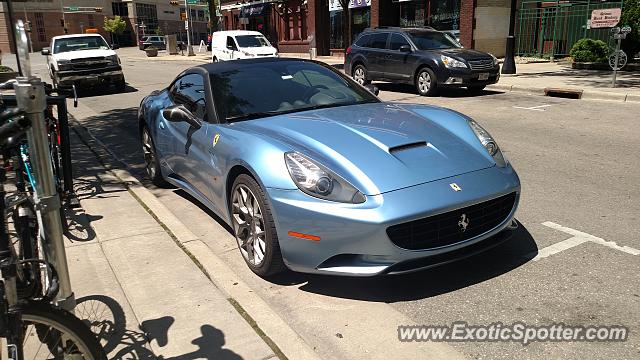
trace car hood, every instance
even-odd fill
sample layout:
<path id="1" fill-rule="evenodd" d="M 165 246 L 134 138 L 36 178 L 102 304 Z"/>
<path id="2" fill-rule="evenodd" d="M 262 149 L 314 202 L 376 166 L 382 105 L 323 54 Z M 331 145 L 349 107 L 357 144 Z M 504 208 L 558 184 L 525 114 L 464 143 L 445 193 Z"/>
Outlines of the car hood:
<path id="1" fill-rule="evenodd" d="M 431 121 L 430 116 L 440 117 L 440 121 L 449 116 L 459 121 L 462 115 L 438 107 L 421 107 L 427 110 L 419 113 L 399 105 L 380 103 L 339 107 L 295 113 L 237 123 L 243 130 L 269 137 L 287 145 L 289 149 L 303 153 L 334 171 L 368 195 L 373 195 L 491 167 L 496 164 L 483 154 L 467 138 L 461 137 L 444 127 L 437 121 Z M 472 132 L 463 119 L 463 131 Z M 428 115 L 431 108 L 433 115 Z M 474 136 L 473 140 L 479 143 Z"/>
<path id="2" fill-rule="evenodd" d="M 69 60 L 86 58 L 99 57 L 105 57 L 109 56 L 116 55 L 115 51 L 111 49 L 92 49 L 88 50 L 82 50 L 72 51 L 54 54 L 52 56 L 57 60 Z"/>
<path id="3" fill-rule="evenodd" d="M 435 53 L 454 57 L 460 59 L 467 60 L 492 59 L 488 53 L 475 50 L 472 49 L 456 48 L 449 49 L 431 50 Z"/>

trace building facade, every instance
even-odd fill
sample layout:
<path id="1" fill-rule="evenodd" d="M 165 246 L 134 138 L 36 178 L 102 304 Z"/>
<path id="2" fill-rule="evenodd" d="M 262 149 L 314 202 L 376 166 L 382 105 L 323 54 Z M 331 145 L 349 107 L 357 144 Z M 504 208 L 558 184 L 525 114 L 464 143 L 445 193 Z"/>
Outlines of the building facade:
<path id="1" fill-rule="evenodd" d="M 498 56 L 504 55 L 509 22 L 510 0 L 349 0 L 347 20 L 343 14 L 344 10 L 339 0 L 221 0 L 221 8 L 224 30 L 243 29 L 261 31 L 282 52 L 308 52 L 311 47 L 316 48 L 319 55 L 342 54 L 349 45 L 347 39 L 353 40 L 361 32 L 368 27 L 391 26 L 414 27 L 432 27 L 439 30 L 448 30 L 459 31 L 462 44 L 466 47 L 489 51 Z M 349 21 L 349 36 L 345 36 L 344 20 Z"/>
<path id="2" fill-rule="evenodd" d="M 13 3 L 14 19 L 31 22 L 30 41 L 35 52 L 49 45 L 52 37 L 58 35 L 90 32 L 99 33 L 108 40 L 123 46 L 135 46 L 143 35 L 168 34 L 176 34 L 178 38 L 186 41 L 185 19 L 186 15 L 184 1 L 174 2 L 167 0 L 33 0 Z M 195 46 L 202 40 L 206 41 L 208 32 L 208 14 L 205 1 L 201 5 L 189 6 L 190 31 Z M 13 51 L 10 39 L 9 16 L 6 3 L 0 3 L 0 51 L 5 52 Z M 121 16 L 126 23 L 126 28 L 123 33 L 113 38 L 103 28 L 105 16 L 110 18 L 116 15 Z"/>

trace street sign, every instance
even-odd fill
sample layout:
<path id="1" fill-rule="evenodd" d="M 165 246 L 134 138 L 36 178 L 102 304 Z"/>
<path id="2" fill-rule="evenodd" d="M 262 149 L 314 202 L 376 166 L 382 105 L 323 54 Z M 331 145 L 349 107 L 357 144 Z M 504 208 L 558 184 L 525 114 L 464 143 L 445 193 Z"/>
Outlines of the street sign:
<path id="1" fill-rule="evenodd" d="M 69 7 L 68 6 L 68 11 L 79 11 L 79 7 L 73 6 Z"/>
<path id="2" fill-rule="evenodd" d="M 195 5 L 199 4 L 199 0 L 187 0 L 187 4 L 190 5 Z"/>
<path id="3" fill-rule="evenodd" d="M 189 28 L 189 21 L 186 20 L 185 23 L 185 30 L 188 30 Z"/>
<path id="4" fill-rule="evenodd" d="M 614 70 L 621 70 L 626 64 L 628 59 L 626 54 L 622 49 L 611 54 L 608 59 L 609 60 L 609 64 L 613 71 Z"/>
<path id="5" fill-rule="evenodd" d="M 612 8 L 608 9 L 596 9 L 592 11 L 590 24 L 590 28 L 608 28 L 616 26 L 620 20 L 621 14 L 621 8 Z"/>

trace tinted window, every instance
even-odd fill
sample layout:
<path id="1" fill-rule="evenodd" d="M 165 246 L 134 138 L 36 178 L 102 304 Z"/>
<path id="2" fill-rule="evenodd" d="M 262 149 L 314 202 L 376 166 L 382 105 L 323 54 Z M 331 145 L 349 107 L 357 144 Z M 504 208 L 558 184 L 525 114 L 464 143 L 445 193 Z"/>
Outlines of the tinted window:
<path id="1" fill-rule="evenodd" d="M 388 33 L 375 33 L 371 35 L 371 41 L 369 47 L 374 48 L 385 49 L 386 47 L 387 40 L 388 36 Z"/>
<path id="2" fill-rule="evenodd" d="M 228 49 L 238 50 L 237 49 L 237 47 L 233 38 L 229 36 L 228 35 L 226 45 Z"/>
<path id="3" fill-rule="evenodd" d="M 410 34 L 413 41 L 418 48 L 422 50 L 437 49 L 459 48 L 462 46 L 448 34 L 437 32 L 421 32 L 419 33 L 414 33 Z"/>
<path id="4" fill-rule="evenodd" d="M 375 97 L 366 90 L 336 72 L 317 64 L 298 61 L 279 61 L 275 62 L 245 63 L 230 70 L 211 74 L 211 84 L 215 103 L 219 116 L 229 121 L 248 119 L 307 110 L 315 108 L 339 106 L 378 101 Z"/>
<path id="5" fill-rule="evenodd" d="M 54 45 L 53 52 L 54 54 L 66 52 L 79 50 L 96 49 L 109 49 L 109 47 L 101 36 L 83 36 L 81 37 L 77 37 L 63 38 L 55 40 Z"/>
<path id="6" fill-rule="evenodd" d="M 362 47 L 369 47 L 370 37 L 371 39 L 370 35 L 363 35 L 365 36 L 361 36 L 355 43 L 355 45 Z"/>
<path id="7" fill-rule="evenodd" d="M 402 35 L 398 34 L 392 34 L 390 40 L 389 48 L 392 50 L 399 50 L 401 46 L 408 45 L 409 45 L 408 41 Z"/>
<path id="8" fill-rule="evenodd" d="M 244 35 L 240 36 L 235 36 L 239 47 L 267 47 L 271 45 L 264 36 L 260 35 Z"/>
<path id="9" fill-rule="evenodd" d="M 204 84 L 202 75 L 196 74 L 187 74 L 175 82 L 171 91 L 172 98 L 175 103 L 179 105 L 184 105 L 192 114 L 201 119 L 206 120 L 206 106 Z"/>

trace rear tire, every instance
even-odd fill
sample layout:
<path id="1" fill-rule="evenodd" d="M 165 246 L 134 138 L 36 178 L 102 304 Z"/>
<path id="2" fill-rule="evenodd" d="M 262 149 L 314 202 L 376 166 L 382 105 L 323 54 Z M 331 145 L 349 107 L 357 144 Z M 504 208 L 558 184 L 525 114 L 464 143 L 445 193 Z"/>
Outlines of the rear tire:
<path id="1" fill-rule="evenodd" d="M 359 65 L 356 65 L 352 73 L 352 77 L 358 84 L 363 85 L 363 86 L 368 84 L 372 81 L 368 79 L 368 74 L 367 70 L 365 66 L 361 64 L 357 64 Z"/>
<path id="2" fill-rule="evenodd" d="M 286 269 L 281 253 L 275 224 L 264 191 L 252 177 L 246 174 L 241 174 L 234 181 L 231 193 L 230 212 L 232 216 L 232 223 L 239 249 L 249 268 L 257 275 L 265 277 L 282 272 Z"/>
<path id="3" fill-rule="evenodd" d="M 421 96 L 433 96 L 437 91 L 437 79 L 433 71 L 429 68 L 426 67 L 419 70 L 415 80 L 415 85 L 418 92 Z"/>

